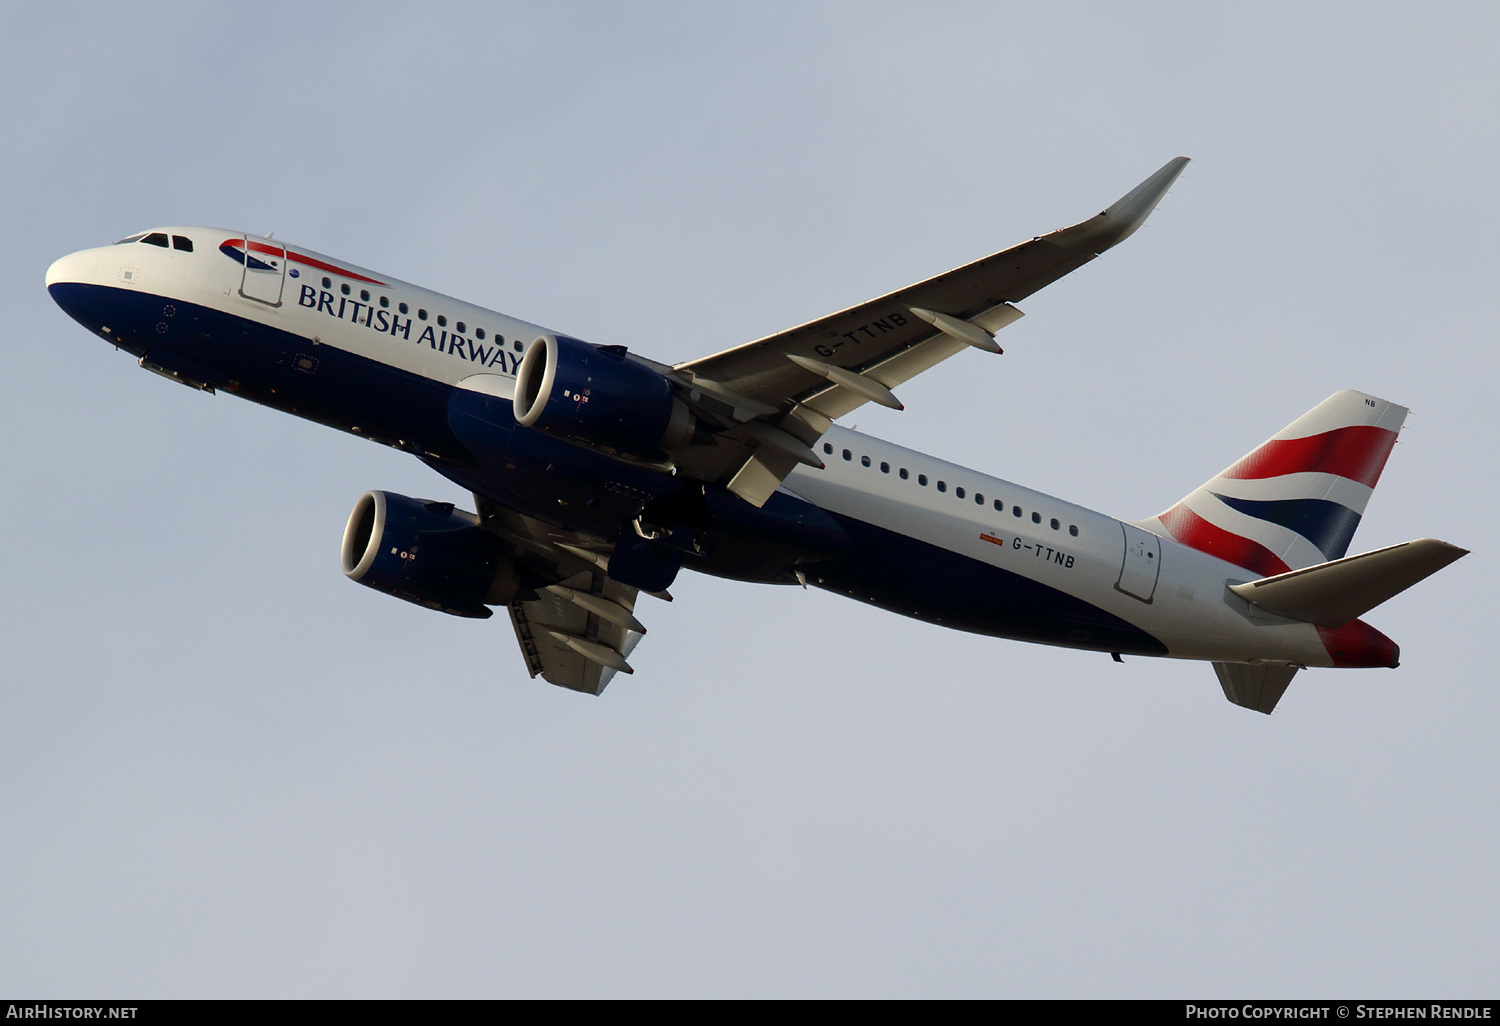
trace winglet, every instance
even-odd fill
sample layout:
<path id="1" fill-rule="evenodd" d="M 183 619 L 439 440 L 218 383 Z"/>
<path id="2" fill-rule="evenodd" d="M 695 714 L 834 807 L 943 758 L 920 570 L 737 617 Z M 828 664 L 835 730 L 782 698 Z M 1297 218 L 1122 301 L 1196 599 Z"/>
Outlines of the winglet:
<path id="1" fill-rule="evenodd" d="M 1141 226 L 1190 161 L 1190 158 L 1179 156 L 1170 161 L 1159 170 L 1100 214 L 1093 223 L 1085 222 L 1092 231 L 1101 234 L 1106 240 L 1100 252 L 1126 239 Z"/>

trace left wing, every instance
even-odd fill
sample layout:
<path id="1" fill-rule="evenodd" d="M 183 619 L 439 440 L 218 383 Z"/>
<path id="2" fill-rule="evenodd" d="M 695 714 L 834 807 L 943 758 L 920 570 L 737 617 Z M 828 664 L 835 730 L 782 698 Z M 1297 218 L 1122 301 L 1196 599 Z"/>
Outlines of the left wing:
<path id="1" fill-rule="evenodd" d="M 1187 164 L 1189 158 L 1177 157 L 1097 216 L 843 311 L 726 351 L 669 368 L 696 407 L 725 425 L 709 451 L 673 453 L 676 463 L 692 476 L 712 481 L 739 466 L 728 487 L 756 505 L 763 503 L 798 462 L 822 465 L 808 447 L 838 418 L 869 401 L 900 408 L 892 388 L 968 347 L 999 353 L 993 334 L 1023 316 L 1013 305 L 1134 234 Z"/>
<path id="2" fill-rule="evenodd" d="M 607 554 L 594 551 L 598 542 L 515 512 L 475 494 L 482 525 L 506 543 L 508 554 L 522 570 L 532 596 L 511 602 L 509 612 L 530 675 L 567 689 L 599 695 L 617 672 L 633 673 L 626 659 L 647 630 L 634 614 L 638 591 L 607 576 Z M 670 601 L 670 594 L 651 593 Z"/>
<path id="3" fill-rule="evenodd" d="M 632 613 L 637 590 L 611 580 L 601 569 L 585 571 L 538 592 L 537 599 L 513 602 L 508 609 L 531 677 L 541 676 L 554 685 L 598 696 L 617 672 L 633 673 L 626 659 L 645 632 Z"/>

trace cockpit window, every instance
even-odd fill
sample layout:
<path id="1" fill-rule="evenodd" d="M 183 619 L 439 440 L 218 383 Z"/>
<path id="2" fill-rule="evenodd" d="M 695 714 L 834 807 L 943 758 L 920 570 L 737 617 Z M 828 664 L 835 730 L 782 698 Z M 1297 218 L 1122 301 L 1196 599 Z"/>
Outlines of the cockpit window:
<path id="1" fill-rule="evenodd" d="M 166 248 L 168 245 L 168 236 L 164 233 L 158 232 L 154 232 L 147 235 L 141 240 L 143 243 Z"/>
<path id="2" fill-rule="evenodd" d="M 117 241 L 115 245 L 129 244 L 137 242 L 144 238 L 145 233 L 138 233 Z"/>
<path id="3" fill-rule="evenodd" d="M 174 235 L 172 237 L 173 249 L 185 252 L 193 252 L 193 243 L 188 237 Z"/>

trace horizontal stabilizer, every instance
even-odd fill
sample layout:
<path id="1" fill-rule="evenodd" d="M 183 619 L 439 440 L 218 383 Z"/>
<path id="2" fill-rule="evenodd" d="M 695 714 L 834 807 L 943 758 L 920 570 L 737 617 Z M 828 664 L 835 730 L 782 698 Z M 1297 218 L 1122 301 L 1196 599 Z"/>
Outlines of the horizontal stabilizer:
<path id="1" fill-rule="evenodd" d="M 1215 662 L 1213 665 L 1226 697 L 1231 703 L 1270 715 L 1299 668 L 1285 664 L 1263 664 L 1255 665 Z"/>
<path id="2" fill-rule="evenodd" d="M 1244 600 L 1273 613 L 1336 630 L 1467 554 L 1468 550 L 1434 539 L 1420 539 L 1229 587 Z"/>

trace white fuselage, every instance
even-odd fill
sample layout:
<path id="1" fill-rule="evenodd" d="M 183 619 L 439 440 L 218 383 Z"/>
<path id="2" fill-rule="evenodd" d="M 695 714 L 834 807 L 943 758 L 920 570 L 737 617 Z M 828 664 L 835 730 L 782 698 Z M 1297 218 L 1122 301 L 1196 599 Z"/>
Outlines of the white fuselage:
<path id="1" fill-rule="evenodd" d="M 1260 612 L 1229 592 L 1226 585 L 1251 580 L 1257 575 L 1175 541 L 1154 518 L 1128 524 L 1065 501 L 835 425 L 814 446 L 826 469 L 797 468 L 783 487 L 826 511 L 980 562 L 1064 593 L 1137 627 L 1160 641 L 1172 657 L 1242 663 L 1263 661 L 1325 666 L 1335 664 L 1315 626 Z M 57 261 L 48 272 L 48 284 L 77 283 L 202 307 L 297 336 L 311 346 L 352 354 L 438 384 L 508 396 L 523 348 L 547 329 L 294 246 L 285 253 L 286 275 L 261 275 L 222 255 L 227 239 L 280 250 L 281 244 L 234 232 L 196 227 L 159 230 L 192 239 L 192 253 L 138 243 L 85 250 Z M 104 323 L 95 330 L 110 338 L 118 326 Z M 807 579 L 821 584 L 816 567 L 808 568 Z M 164 334 L 179 328 L 164 315 Z"/>

